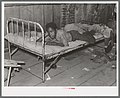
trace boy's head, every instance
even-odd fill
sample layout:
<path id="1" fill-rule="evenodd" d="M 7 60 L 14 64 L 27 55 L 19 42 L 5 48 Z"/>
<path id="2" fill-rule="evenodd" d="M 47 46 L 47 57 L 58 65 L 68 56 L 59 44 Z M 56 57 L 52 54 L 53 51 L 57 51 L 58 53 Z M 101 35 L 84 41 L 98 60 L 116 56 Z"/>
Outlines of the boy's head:
<path id="1" fill-rule="evenodd" d="M 50 38 L 54 39 L 56 37 L 56 33 L 57 27 L 55 23 L 51 22 L 49 23 L 47 23 L 46 26 L 46 31 L 47 31 Z"/>

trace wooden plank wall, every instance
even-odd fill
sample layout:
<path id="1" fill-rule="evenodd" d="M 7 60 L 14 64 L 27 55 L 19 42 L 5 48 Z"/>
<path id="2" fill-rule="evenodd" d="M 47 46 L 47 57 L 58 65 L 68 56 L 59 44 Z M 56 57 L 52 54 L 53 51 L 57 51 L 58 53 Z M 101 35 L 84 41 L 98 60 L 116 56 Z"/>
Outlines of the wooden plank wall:
<path id="1" fill-rule="evenodd" d="M 6 22 L 9 17 L 11 17 L 23 19 L 33 21 L 40 23 L 44 28 L 46 23 L 54 21 L 56 24 L 59 24 L 60 20 L 60 12 L 59 8 L 60 10 L 60 5 L 29 5 L 27 6 L 17 6 L 5 7 L 5 16 L 4 14 L 5 18 L 5 26 L 6 24 Z M 5 35 L 6 33 L 6 26 L 5 27 Z"/>
<path id="2" fill-rule="evenodd" d="M 4 28 L 5 30 L 4 35 L 6 35 L 6 22 L 9 17 L 19 18 L 27 20 L 34 21 L 40 23 L 45 29 L 45 24 L 49 22 L 53 22 L 52 21 L 56 23 L 59 28 L 61 26 L 62 12 L 61 7 L 63 7 L 59 4 L 53 4 L 55 5 L 51 4 L 39 4 L 37 5 L 10 5 L 12 6 L 7 5 L 4 10 L 5 14 L 4 16 L 5 20 L 4 19 L 5 24 Z M 91 16 L 94 14 L 94 11 L 96 8 L 93 10 L 93 9 L 95 5 L 89 4 L 76 4 L 75 15 L 75 22 L 78 23 L 82 20 L 90 21 L 95 18 L 93 17 L 95 16 Z M 103 7 L 103 5 L 102 5 L 98 7 L 100 8 L 99 9 Z M 108 18 L 105 15 L 106 19 Z"/>

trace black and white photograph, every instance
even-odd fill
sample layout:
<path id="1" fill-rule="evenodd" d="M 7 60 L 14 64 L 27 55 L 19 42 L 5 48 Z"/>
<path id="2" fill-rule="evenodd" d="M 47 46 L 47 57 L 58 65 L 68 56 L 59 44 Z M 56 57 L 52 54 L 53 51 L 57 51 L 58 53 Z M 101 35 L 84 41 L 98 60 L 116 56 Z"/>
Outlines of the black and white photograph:
<path id="1" fill-rule="evenodd" d="M 100 1 L 85 1 L 87 2 L 73 1 L 75 2 L 69 1 L 64 2 L 62 1 L 56 1 L 51 2 L 47 1 L 42 2 L 22 1 L 21 2 L 13 1 L 9 2 L 5 0 L 2 4 L 2 27 L 2 57 L 2 83 L 3 95 L 11 95 L 13 96 L 18 94 L 22 96 L 21 91 L 23 91 L 24 95 L 29 94 L 30 96 L 34 93 L 33 95 L 46 95 L 41 92 L 46 92 L 46 94 L 51 95 L 60 95 L 60 91 L 63 90 L 64 94 L 62 95 L 83 95 L 89 92 L 90 95 L 94 96 L 92 90 L 96 91 L 96 95 L 102 95 L 102 93 L 106 95 L 110 94 L 114 96 L 118 94 L 118 56 L 118 1 L 112 1 L 108 2 L 104 1 L 98 2 Z M 33 90 L 30 92 L 25 92 L 24 89 L 29 90 Z M 40 89 L 35 92 L 34 91 L 35 88 Z M 81 92 L 85 90 L 85 93 Z M 18 89 L 17 93 L 16 87 Z M 100 90 L 103 88 L 102 92 Z M 113 88 L 113 90 L 109 89 Z M 36 93 L 39 92 L 39 94 Z"/>

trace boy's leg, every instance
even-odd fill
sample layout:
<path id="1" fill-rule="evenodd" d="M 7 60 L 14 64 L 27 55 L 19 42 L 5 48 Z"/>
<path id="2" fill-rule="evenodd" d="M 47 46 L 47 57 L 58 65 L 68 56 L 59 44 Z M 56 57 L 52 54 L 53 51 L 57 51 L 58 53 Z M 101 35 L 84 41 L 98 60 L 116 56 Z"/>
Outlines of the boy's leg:
<path id="1" fill-rule="evenodd" d="M 89 44 L 93 44 L 95 42 L 95 38 L 88 32 L 89 33 L 86 32 L 82 34 L 81 35 L 78 31 L 74 30 L 70 30 L 72 31 L 68 31 L 67 33 L 70 33 L 72 37 L 72 41 L 79 40 L 88 42 Z"/>
<path id="2" fill-rule="evenodd" d="M 91 32 L 88 31 L 86 32 L 85 32 L 81 35 L 81 39 L 84 41 L 88 42 L 90 44 L 94 44 L 95 43 L 95 39 L 93 35 L 89 33 Z"/>

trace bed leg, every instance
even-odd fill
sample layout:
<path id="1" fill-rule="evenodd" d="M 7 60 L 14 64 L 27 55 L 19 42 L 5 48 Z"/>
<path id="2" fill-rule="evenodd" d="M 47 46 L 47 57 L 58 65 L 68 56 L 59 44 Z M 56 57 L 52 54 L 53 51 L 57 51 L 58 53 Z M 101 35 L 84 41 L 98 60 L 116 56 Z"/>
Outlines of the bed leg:
<path id="1" fill-rule="evenodd" d="M 43 69 L 42 74 L 43 81 L 42 81 L 44 84 L 45 80 L 45 60 L 43 60 L 43 67 L 42 65 Z"/>

